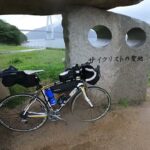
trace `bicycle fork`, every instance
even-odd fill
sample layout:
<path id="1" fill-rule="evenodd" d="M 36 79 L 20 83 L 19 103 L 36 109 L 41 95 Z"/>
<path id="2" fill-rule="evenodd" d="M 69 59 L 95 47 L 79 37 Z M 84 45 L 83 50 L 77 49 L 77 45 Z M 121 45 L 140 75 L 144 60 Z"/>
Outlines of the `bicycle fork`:
<path id="1" fill-rule="evenodd" d="M 83 83 L 79 83 L 78 86 L 78 88 L 82 91 L 85 101 L 91 106 L 89 107 L 94 107 L 91 101 L 88 97 L 86 93 L 85 88 Z"/>

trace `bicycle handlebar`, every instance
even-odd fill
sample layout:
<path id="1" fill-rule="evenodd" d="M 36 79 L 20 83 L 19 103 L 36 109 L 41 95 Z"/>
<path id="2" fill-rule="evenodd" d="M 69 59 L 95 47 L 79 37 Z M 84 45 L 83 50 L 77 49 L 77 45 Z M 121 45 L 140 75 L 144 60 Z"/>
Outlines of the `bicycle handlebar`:
<path id="1" fill-rule="evenodd" d="M 95 68 L 93 68 L 95 70 L 92 70 L 92 68 L 87 69 L 89 68 L 86 68 L 86 66 L 92 64 L 90 62 L 86 62 L 86 63 L 79 65 L 77 64 L 75 65 L 71 68 L 67 68 L 66 71 L 70 71 L 70 75 L 75 76 L 73 77 L 80 76 L 82 77 L 83 75 L 83 71 L 82 73 L 83 69 L 90 71 L 88 72 L 93 72 L 94 75 L 96 71 L 96 74 L 100 76 L 100 65 L 96 65 L 98 66 Z"/>

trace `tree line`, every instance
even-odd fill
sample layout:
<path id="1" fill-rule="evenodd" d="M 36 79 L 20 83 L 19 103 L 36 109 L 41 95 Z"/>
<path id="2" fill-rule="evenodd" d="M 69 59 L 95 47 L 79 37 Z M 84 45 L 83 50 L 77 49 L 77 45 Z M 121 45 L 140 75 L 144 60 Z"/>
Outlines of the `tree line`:
<path id="1" fill-rule="evenodd" d="M 5 22 L 4 21 L 0 19 L 0 43 L 3 44 L 8 44 L 19 45 L 24 42 L 28 40 L 27 39 L 26 35 L 21 32 L 17 27 Z"/>

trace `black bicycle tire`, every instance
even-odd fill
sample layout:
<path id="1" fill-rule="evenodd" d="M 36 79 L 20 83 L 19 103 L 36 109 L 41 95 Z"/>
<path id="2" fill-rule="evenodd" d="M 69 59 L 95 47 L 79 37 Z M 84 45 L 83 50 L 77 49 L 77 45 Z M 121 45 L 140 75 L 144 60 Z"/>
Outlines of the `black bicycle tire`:
<path id="1" fill-rule="evenodd" d="M 104 93 L 105 93 L 106 97 L 107 95 L 107 100 L 108 102 L 107 107 L 103 113 L 98 117 L 94 119 L 88 120 L 89 119 L 85 120 L 81 120 L 81 121 L 90 122 L 95 121 L 99 119 L 100 119 L 105 116 L 110 109 L 111 105 L 111 98 L 108 92 L 104 89 L 100 87 L 96 86 L 91 86 L 87 87 L 88 89 L 93 88 L 94 88 L 98 89 Z M 81 94 L 81 93 L 80 89 L 77 94 L 75 96 L 72 102 L 71 109 L 71 110 L 74 115 L 74 104 L 75 106 L 76 101 L 78 98 L 79 94 Z"/>
<path id="2" fill-rule="evenodd" d="M 14 97 L 24 96 L 32 98 L 36 98 L 40 103 L 40 105 L 41 103 L 48 114 L 48 109 L 44 101 L 42 100 L 37 96 L 36 96 L 29 94 L 18 94 L 14 95 L 11 95 L 7 97 L 0 102 L 0 109 L 2 106 L 2 104 L 8 101 L 10 101 L 8 100 Z M 31 129 L 23 130 L 19 129 L 15 129 L 10 127 L 2 121 L 1 117 L 0 120 L 0 124 L 4 126 L 5 128 L 15 131 L 21 131 L 19 132 L 24 131 L 29 131 L 27 132 L 35 130 L 39 128 L 44 125 L 48 118 L 48 115 L 41 124 L 36 127 L 35 127 Z"/>

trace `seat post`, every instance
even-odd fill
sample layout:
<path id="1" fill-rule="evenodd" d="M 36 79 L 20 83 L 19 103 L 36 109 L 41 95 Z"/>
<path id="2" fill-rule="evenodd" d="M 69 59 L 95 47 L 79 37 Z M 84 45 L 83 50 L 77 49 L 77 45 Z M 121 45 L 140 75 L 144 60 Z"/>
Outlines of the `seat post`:
<path id="1" fill-rule="evenodd" d="M 36 86 L 36 90 L 38 90 L 42 88 L 42 86 L 43 85 L 39 84 Z"/>

